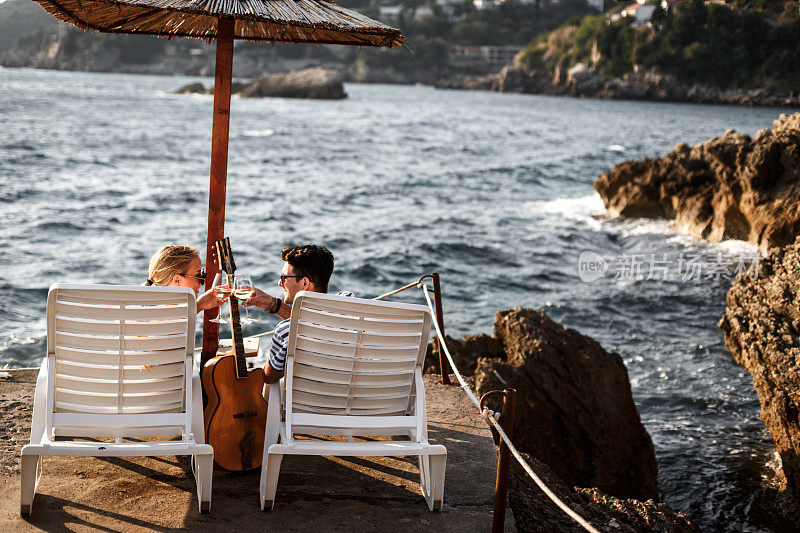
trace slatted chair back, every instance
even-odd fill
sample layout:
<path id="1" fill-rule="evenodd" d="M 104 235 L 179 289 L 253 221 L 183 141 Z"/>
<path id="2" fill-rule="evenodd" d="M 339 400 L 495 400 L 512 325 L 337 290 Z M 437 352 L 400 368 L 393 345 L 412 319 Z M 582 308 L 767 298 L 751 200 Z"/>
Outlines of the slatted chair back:
<path id="1" fill-rule="evenodd" d="M 415 372 L 423 366 L 431 325 L 431 314 L 426 306 L 361 299 L 310 292 L 300 292 L 296 297 L 293 305 L 287 350 L 286 399 L 286 425 L 288 434 L 324 432 L 319 434 L 350 434 L 371 435 L 408 433 L 419 426 L 415 410 Z"/>
<path id="2" fill-rule="evenodd" d="M 191 289 L 183 287 L 157 287 L 56 284 L 49 291 L 47 307 L 47 355 L 49 359 L 48 400 L 45 431 L 50 438 L 61 436 L 96 437 L 131 437 L 181 435 L 186 439 L 191 432 L 192 374 L 196 313 L 195 295 Z"/>

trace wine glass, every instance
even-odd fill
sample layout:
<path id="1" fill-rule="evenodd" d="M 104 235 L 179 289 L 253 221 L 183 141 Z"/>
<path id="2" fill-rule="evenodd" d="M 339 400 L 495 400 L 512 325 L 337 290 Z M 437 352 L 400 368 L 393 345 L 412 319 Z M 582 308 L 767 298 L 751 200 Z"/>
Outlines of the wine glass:
<path id="1" fill-rule="evenodd" d="M 251 277 L 245 274 L 236 276 L 233 295 L 238 299 L 244 302 L 254 295 L 254 286 Z M 244 323 L 249 324 L 255 321 L 249 317 L 249 308 L 245 306 L 246 314 L 246 318 L 241 320 Z"/>
<path id="2" fill-rule="evenodd" d="M 230 284 L 226 281 L 222 283 L 221 273 L 218 272 L 215 276 L 212 285 L 212 289 L 217 297 L 222 299 L 226 299 L 230 296 L 231 292 Z M 220 318 L 222 305 L 221 307 L 220 305 L 217 317 L 210 321 L 220 324 L 227 324 L 226 320 Z"/>

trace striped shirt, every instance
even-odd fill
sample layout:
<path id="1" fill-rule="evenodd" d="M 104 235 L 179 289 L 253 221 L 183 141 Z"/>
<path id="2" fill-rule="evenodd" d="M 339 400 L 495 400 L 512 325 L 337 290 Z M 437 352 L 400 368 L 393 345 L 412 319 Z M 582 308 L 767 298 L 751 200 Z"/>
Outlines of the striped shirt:
<path id="1" fill-rule="evenodd" d="M 279 372 L 284 372 L 290 326 L 290 318 L 280 322 L 276 327 L 272 338 L 272 342 L 269 350 L 268 359 L 269 366 Z"/>

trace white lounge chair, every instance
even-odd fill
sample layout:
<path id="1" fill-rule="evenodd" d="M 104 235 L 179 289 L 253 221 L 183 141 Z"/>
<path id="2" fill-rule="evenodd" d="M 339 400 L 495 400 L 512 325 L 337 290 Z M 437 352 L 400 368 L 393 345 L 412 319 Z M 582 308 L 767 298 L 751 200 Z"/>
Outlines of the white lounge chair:
<path id="1" fill-rule="evenodd" d="M 301 291 L 294 300 L 287 351 L 286 374 L 280 383 L 270 387 L 264 451 L 260 484 L 260 499 L 262 510 L 273 509 L 281 460 L 287 454 L 334 456 L 418 456 L 422 491 L 430 510 L 442 509 L 446 456 L 446 447 L 428 443 L 426 407 L 422 371 L 431 325 L 431 315 L 425 306 L 353 298 Z M 347 438 L 344 442 L 295 439 L 299 435 L 339 435 Z M 405 436 L 407 440 L 355 442 L 353 436 Z M 282 389 L 286 399 L 282 403 Z"/>
<path id="2" fill-rule="evenodd" d="M 196 314 L 195 295 L 189 288 L 62 284 L 54 284 L 49 291 L 47 305 L 47 353 L 38 377 L 35 393 L 30 443 L 21 450 L 21 514 L 30 514 L 41 468 L 41 456 L 48 455 L 108 457 L 141 456 L 191 455 L 201 513 L 210 510 L 213 457 L 213 447 L 204 443 L 201 385 L 193 361 Z M 140 440 L 149 437 L 176 437 L 181 440 Z M 62 437 L 90 438 L 95 440 L 63 440 Z"/>

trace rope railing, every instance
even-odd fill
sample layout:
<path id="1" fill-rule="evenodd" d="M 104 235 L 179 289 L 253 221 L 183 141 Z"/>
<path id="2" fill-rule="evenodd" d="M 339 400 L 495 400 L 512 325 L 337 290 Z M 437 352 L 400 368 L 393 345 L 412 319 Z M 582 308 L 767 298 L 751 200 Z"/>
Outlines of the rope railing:
<path id="1" fill-rule="evenodd" d="M 490 409 L 481 409 L 480 402 L 467 384 L 458 370 L 441 333 L 437 321 L 432 321 L 441 343 L 442 348 L 459 383 L 472 402 L 495 429 L 505 442 L 512 454 L 526 472 L 546 495 L 562 510 L 586 530 L 592 533 L 600 532 L 563 502 L 536 474 L 512 443 Z M 420 282 L 416 282 L 422 289 L 429 308 L 435 314 L 434 308 L 430 298 L 428 287 Z"/>
<path id="2" fill-rule="evenodd" d="M 373 298 L 375 300 L 381 300 L 412 288 L 424 286 L 421 280 L 411 283 L 393 291 Z"/>

